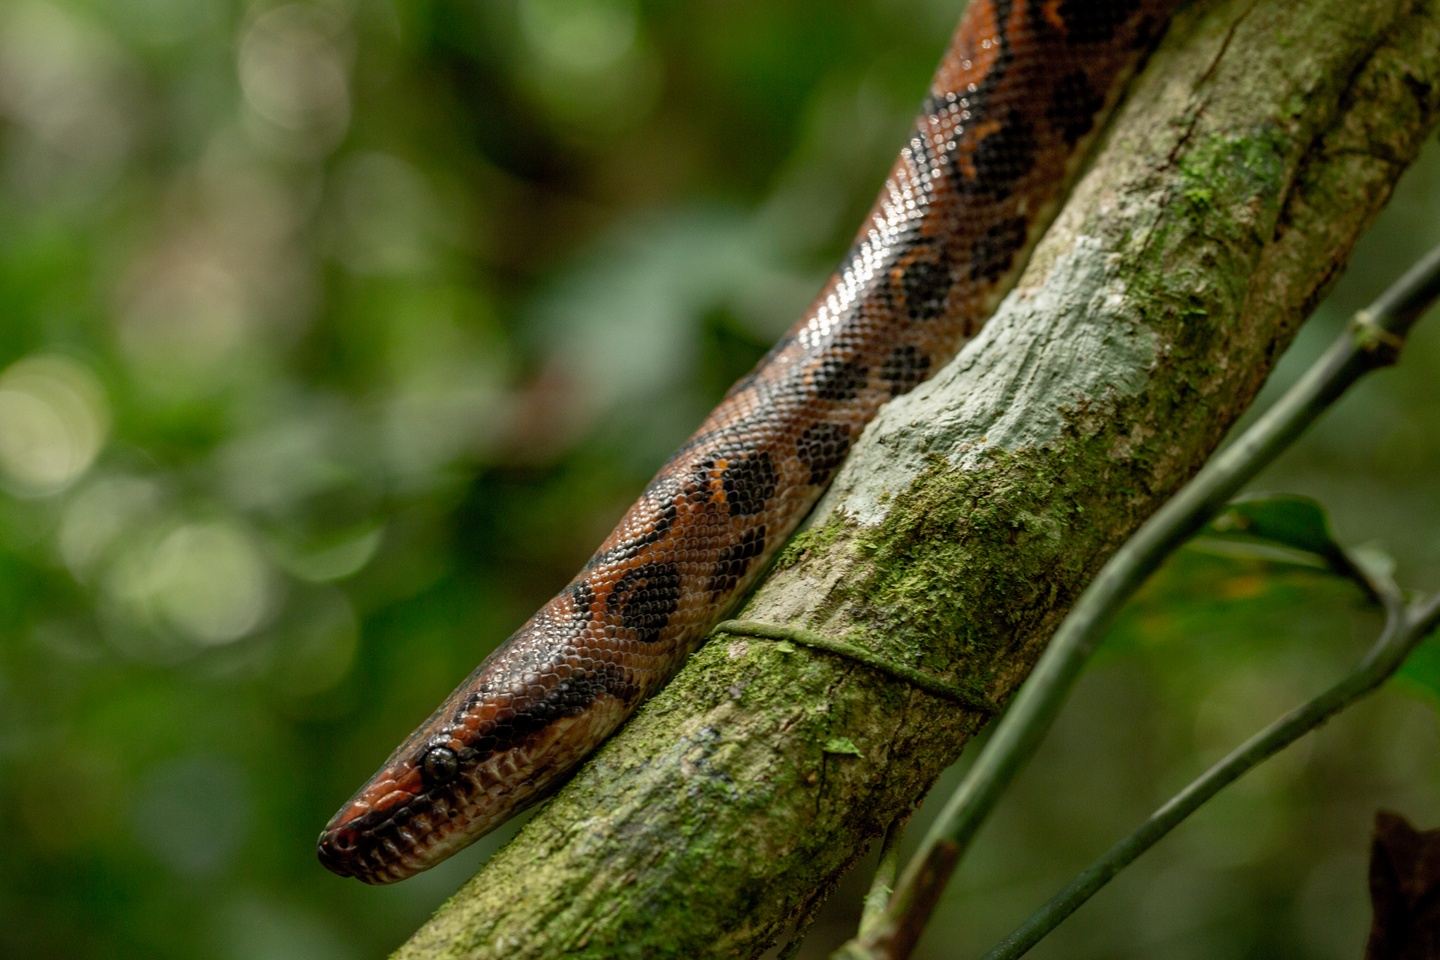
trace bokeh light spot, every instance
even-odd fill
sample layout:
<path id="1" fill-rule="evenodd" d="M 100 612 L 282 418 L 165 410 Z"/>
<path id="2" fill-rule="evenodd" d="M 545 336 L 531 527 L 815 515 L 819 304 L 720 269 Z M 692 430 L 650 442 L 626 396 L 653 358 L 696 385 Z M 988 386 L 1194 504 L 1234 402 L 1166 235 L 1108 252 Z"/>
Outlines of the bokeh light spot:
<path id="1" fill-rule="evenodd" d="M 127 311 L 120 332 L 121 346 L 142 373 L 154 374 L 155 389 L 177 391 L 175 374 L 190 374 L 177 379 L 181 382 L 191 379 L 204 382 L 210 375 L 223 376 L 223 365 L 243 343 L 250 318 L 249 304 L 235 277 L 216 263 L 198 259 L 171 264 L 153 277 L 154 283 L 143 290 Z"/>
<path id="2" fill-rule="evenodd" d="M 159 612 L 172 626 L 196 642 L 207 645 L 227 643 L 247 635 L 264 619 L 271 607 L 272 595 L 271 578 L 266 564 L 249 535 L 223 521 L 188 524 L 173 531 L 158 544 L 153 559 L 151 584 Z"/>
<path id="3" fill-rule="evenodd" d="M 647 116 L 658 98 L 662 69 L 642 33 L 634 0 L 589 0 L 579 3 L 562 0 L 523 0 L 518 9 L 520 30 L 532 55 L 519 60 L 519 77 L 554 123 L 556 136 L 583 141 L 611 136 Z"/>
<path id="4" fill-rule="evenodd" d="M 109 427 L 109 416 L 104 394 L 96 378 L 85 367 L 75 361 L 60 356 L 39 356 L 20 360 L 0 375 L 0 472 L 18 494 L 43 495 L 62 491 L 89 469 L 105 443 Z"/>
<path id="5" fill-rule="evenodd" d="M 249 533 L 228 521 L 214 520 L 178 525 L 156 536 L 144 537 L 118 555 L 108 567 L 103 584 L 112 613 L 118 616 L 111 638 L 131 656 L 173 662 L 198 646 L 205 647 L 229 643 L 252 633 L 272 612 L 278 595 L 274 573 Z"/>
<path id="6" fill-rule="evenodd" d="M 117 476 L 96 479 L 71 497 L 62 516 L 58 536 L 58 549 L 62 560 L 78 580 L 85 580 L 124 537 L 157 511 L 160 499 L 159 490 L 153 482 L 134 477 Z"/>
<path id="7" fill-rule="evenodd" d="M 304 4 L 289 4 L 266 11 L 254 20 L 239 43 L 238 68 L 245 101 L 260 118 L 317 150 L 324 151 L 335 144 L 348 126 L 350 114 L 348 27 L 336 9 Z"/>
<path id="8" fill-rule="evenodd" d="M 638 25 L 635 4 L 630 0 L 590 0 L 578 3 L 571 0 L 524 0 L 519 6 L 520 23 L 527 41 L 546 59 L 565 66 L 567 70 L 583 73 L 599 73 L 613 67 L 629 53 L 636 42 Z"/>
<path id="9" fill-rule="evenodd" d="M 37 190 L 67 173 L 86 173 L 93 182 L 105 183 L 125 157 L 135 138 L 138 114 L 132 101 L 131 64 L 111 35 L 60 4 L 11 1 L 0 5 L 0 116 L 16 121 L 16 136 L 9 160 L 19 161 L 28 184 Z"/>

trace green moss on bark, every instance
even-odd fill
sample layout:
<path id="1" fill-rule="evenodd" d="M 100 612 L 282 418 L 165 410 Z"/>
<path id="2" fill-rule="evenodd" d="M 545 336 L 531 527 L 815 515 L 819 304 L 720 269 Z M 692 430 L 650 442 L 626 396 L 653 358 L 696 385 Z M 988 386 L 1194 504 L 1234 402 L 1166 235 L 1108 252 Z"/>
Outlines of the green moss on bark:
<path id="1" fill-rule="evenodd" d="M 881 413 L 805 532 L 788 547 L 742 615 L 865 643 L 890 659 L 959 681 L 982 681 L 996 698 L 1014 690 L 1065 610 L 1106 556 L 1202 462 L 1260 387 L 1275 357 L 1333 277 L 1435 119 L 1440 81 L 1440 0 L 1314 0 L 1308 3 L 1197 2 L 1178 20 L 1087 176 L 1035 255 L 1018 292 L 954 365 Z M 980 725 L 982 719 L 851 659 L 782 643 L 722 636 L 709 645 L 396 955 L 399 959 L 754 956 L 793 931 L 876 835 L 907 813 Z"/>

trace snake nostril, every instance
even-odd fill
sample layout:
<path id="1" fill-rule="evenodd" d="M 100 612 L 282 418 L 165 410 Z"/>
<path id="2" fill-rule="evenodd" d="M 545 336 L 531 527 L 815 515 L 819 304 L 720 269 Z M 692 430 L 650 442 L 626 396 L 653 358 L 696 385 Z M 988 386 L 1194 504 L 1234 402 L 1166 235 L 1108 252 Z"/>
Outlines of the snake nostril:
<path id="1" fill-rule="evenodd" d="M 317 846 L 317 855 L 322 864 L 331 871 L 343 876 L 353 875 L 353 865 L 355 861 L 355 855 L 359 845 L 357 831 L 349 828 L 342 828 L 329 831 L 322 835 Z"/>

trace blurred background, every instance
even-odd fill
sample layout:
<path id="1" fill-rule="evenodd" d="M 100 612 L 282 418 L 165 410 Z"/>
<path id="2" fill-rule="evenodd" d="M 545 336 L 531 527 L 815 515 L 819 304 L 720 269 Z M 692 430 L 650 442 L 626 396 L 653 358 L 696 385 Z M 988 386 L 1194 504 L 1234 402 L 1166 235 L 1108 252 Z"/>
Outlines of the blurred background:
<path id="1" fill-rule="evenodd" d="M 844 248 L 901 140 L 961 4 L 958 0 L 725 0 L 318 0 L 291 4 L 209 0 L 6 0 L 0 10 L 0 812 L 0 956 L 333 959 L 379 957 L 398 944 L 511 830 L 400 886 L 372 889 L 320 869 L 312 845 L 324 821 L 438 699 L 575 571 L 658 464 L 803 307 Z M 988 945 L 1206 763 L 1348 665 L 1378 626 L 1345 584 L 1191 550 L 1175 559 L 1121 624 L 1057 732 L 983 839 L 927 940 L 928 957 L 970 956 Z M 1381 805 L 1440 827 L 1440 645 L 1432 641 L 1403 679 L 1238 786 L 1130 871 L 1034 955 L 1042 958 L 1358 957 L 1368 924 L 1365 869 L 1371 818 Z M 1419 331 L 1401 366 L 1360 387 L 1261 484 L 1322 498 L 1345 542 L 1383 544 L 1409 585 L 1440 588 L 1440 424 L 1433 415 L 1440 367 L 1440 316 Z M 1290 380 L 1355 310 L 1440 236 L 1440 148 L 1430 148 L 1270 386 Z M 814 955 L 849 934 L 862 882 L 840 890 L 814 934 Z"/>

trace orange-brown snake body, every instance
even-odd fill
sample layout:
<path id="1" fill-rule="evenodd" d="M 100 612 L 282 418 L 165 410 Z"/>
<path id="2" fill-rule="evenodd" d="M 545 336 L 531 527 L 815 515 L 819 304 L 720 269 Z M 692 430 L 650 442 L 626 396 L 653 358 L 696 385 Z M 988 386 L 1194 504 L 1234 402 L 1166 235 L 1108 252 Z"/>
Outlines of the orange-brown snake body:
<path id="1" fill-rule="evenodd" d="M 427 868 L 477 838 L 547 791 L 666 681 L 744 592 L 812 506 L 869 420 L 884 402 L 910 389 L 950 359 L 996 307 L 1049 220 L 1097 124 L 1165 24 L 1174 0 L 972 0 L 935 74 L 919 118 L 847 256 L 807 311 L 662 468 L 579 575 L 482 663 L 393 754 L 333 819 L 319 840 L 319 857 L 330 870 L 374 883 L 393 882 Z"/>

